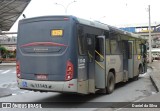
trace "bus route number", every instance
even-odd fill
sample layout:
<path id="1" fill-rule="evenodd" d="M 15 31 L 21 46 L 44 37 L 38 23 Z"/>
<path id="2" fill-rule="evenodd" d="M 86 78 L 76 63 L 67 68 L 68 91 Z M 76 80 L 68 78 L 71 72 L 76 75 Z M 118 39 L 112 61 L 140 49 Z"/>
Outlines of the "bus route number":
<path id="1" fill-rule="evenodd" d="M 63 30 L 57 29 L 55 31 L 55 29 L 51 31 L 51 34 L 54 38 L 56 36 L 60 37 L 63 36 Z"/>

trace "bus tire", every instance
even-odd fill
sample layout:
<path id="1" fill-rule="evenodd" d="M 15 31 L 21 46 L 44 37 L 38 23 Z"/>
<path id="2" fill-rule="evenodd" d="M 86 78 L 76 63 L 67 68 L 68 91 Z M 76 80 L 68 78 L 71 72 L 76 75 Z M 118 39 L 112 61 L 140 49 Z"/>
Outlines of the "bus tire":
<path id="1" fill-rule="evenodd" d="M 114 72 L 110 72 L 108 73 L 107 82 L 106 93 L 109 94 L 113 92 L 114 91 L 115 83 L 115 77 L 113 73 Z"/>

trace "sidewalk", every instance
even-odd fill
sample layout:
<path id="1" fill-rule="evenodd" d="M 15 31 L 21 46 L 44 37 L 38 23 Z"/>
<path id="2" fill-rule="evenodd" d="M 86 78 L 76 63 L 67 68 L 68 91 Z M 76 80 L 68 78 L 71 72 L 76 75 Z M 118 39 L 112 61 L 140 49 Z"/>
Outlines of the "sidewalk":
<path id="1" fill-rule="evenodd" d="M 152 70 L 149 74 L 152 81 L 158 93 L 150 96 L 139 101 L 138 101 L 135 102 L 136 105 L 137 103 L 138 105 L 140 101 L 141 103 L 142 101 L 143 106 L 145 104 L 149 104 L 147 105 L 152 104 L 157 105 L 159 107 L 160 105 L 160 91 L 159 93 L 160 89 L 160 61 L 155 61 L 153 62 L 149 64 L 148 63 L 148 67 L 152 68 Z M 136 110 L 141 111 L 160 111 L 160 108 L 153 108 L 151 107 L 147 108 L 141 107 L 142 108 L 138 107 L 140 108 L 119 108 L 115 110 L 118 111 L 138 111 Z M 103 110 L 106 111 L 112 111 L 115 109 L 109 109 L 107 110 Z M 151 102 L 149 103 L 146 102 Z M 134 101 L 133 103 L 134 105 Z M 101 111 L 100 109 L 99 111 Z"/>
<path id="2" fill-rule="evenodd" d="M 150 74 L 151 79 L 156 88 L 156 89 L 159 93 L 160 89 L 160 61 L 155 61 L 149 64 L 147 65 L 153 69 L 151 70 L 153 70 Z"/>

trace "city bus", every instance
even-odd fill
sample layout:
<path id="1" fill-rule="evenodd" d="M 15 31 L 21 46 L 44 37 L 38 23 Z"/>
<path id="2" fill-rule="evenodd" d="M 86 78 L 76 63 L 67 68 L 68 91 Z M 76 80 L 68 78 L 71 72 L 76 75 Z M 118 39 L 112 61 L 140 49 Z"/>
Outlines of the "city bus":
<path id="1" fill-rule="evenodd" d="M 116 83 L 129 81 L 127 80 L 132 79 L 138 79 L 139 74 L 145 73 L 147 68 L 146 63 L 146 40 L 140 38 L 141 37 L 125 31 L 123 31 L 115 27 L 98 22 L 91 21 L 83 19 L 73 16 L 41 16 L 43 17 L 38 17 L 23 19 L 19 21 L 18 29 L 17 46 L 17 55 L 16 68 L 17 84 L 20 89 L 36 91 L 45 92 L 75 93 L 80 94 L 87 94 L 99 92 L 110 94 L 114 91 Z"/>

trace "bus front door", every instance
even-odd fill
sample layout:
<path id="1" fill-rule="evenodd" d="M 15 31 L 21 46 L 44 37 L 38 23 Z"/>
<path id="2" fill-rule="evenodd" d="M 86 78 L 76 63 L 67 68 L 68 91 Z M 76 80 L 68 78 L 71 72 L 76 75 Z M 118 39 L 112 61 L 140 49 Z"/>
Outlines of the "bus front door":
<path id="1" fill-rule="evenodd" d="M 133 78 L 134 74 L 134 69 L 133 71 L 134 68 L 133 63 L 134 65 L 133 52 L 133 41 L 128 41 L 128 66 L 129 78 Z"/>
<path id="2" fill-rule="evenodd" d="M 95 45 L 95 85 L 96 89 L 104 89 L 106 85 L 106 80 L 105 82 L 106 77 L 105 70 L 105 36 L 98 36 L 97 38 L 96 36 Z"/>
<path id="3" fill-rule="evenodd" d="M 88 92 L 91 93 L 95 93 L 95 78 L 94 80 L 95 76 L 95 52 L 94 54 L 95 48 L 95 36 L 94 35 L 90 35 L 88 36 L 87 36 L 86 40 L 86 44 L 88 59 L 88 67 L 87 71 L 88 75 L 87 74 L 88 80 Z"/>
<path id="4" fill-rule="evenodd" d="M 126 81 L 128 81 L 128 75 L 129 77 L 128 72 L 129 74 L 128 69 L 128 56 L 129 52 L 128 45 L 128 41 L 125 41 L 124 39 L 122 47 L 123 51 L 123 71 L 124 69 L 123 79 L 124 83 Z"/>
<path id="5" fill-rule="evenodd" d="M 105 81 L 106 83 L 105 78 L 106 78 L 105 75 L 105 51 L 104 53 L 105 45 L 105 37 L 101 36 L 99 36 L 95 38 L 94 34 L 92 37 L 91 35 L 87 37 L 86 42 L 87 40 L 87 44 L 86 48 L 87 46 L 88 60 L 88 88 L 90 93 L 95 93 L 96 90 L 94 89 L 104 89 L 105 87 Z"/>

